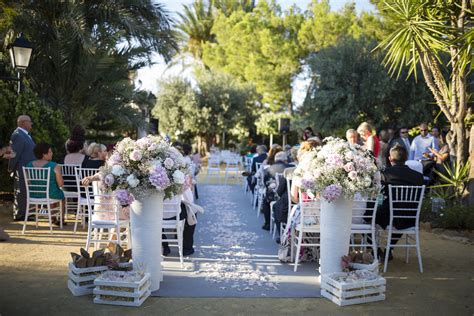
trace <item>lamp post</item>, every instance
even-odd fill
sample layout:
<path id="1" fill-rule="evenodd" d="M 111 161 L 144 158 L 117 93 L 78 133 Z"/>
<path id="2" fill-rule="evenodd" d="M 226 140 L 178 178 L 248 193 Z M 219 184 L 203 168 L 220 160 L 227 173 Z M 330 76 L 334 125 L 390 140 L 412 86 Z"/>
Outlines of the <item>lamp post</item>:
<path id="1" fill-rule="evenodd" d="M 9 51 L 13 68 L 17 71 L 18 76 L 17 78 L 11 77 L 0 77 L 0 80 L 11 81 L 18 81 L 18 88 L 17 93 L 19 94 L 22 89 L 22 75 L 26 70 L 29 64 L 33 48 L 33 45 L 25 38 L 23 33 L 20 33 L 13 43 L 7 46 Z"/>

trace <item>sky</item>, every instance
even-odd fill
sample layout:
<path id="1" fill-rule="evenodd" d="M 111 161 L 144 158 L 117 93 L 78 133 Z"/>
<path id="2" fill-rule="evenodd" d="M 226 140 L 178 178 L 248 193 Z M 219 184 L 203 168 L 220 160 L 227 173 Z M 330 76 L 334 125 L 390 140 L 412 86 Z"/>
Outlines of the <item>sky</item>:
<path id="1" fill-rule="evenodd" d="M 191 77 L 191 70 L 189 69 L 185 71 L 178 65 L 172 67 L 168 67 L 162 58 L 157 54 L 155 54 L 152 59 L 155 64 L 149 67 L 145 67 L 138 70 L 137 75 L 136 83 L 139 88 L 143 90 L 148 90 L 154 93 L 156 93 L 159 87 L 158 85 L 158 81 L 169 76 L 180 75 L 187 77 Z M 371 5 L 369 0 L 357 0 L 353 1 L 343 0 L 330 0 L 330 5 L 332 10 L 340 10 L 347 2 L 355 2 L 358 11 L 369 11 L 373 9 L 373 5 Z M 293 101 L 298 105 L 303 101 L 305 94 L 308 82 L 301 77 L 296 79 L 293 85 Z M 193 0 L 164 0 L 156 2 L 165 4 L 166 9 L 173 14 L 174 18 L 178 18 L 176 12 L 182 12 L 183 5 L 188 5 L 193 3 Z M 311 0 L 276 0 L 277 3 L 280 4 L 283 10 L 288 8 L 295 4 L 302 9 L 306 9 Z"/>

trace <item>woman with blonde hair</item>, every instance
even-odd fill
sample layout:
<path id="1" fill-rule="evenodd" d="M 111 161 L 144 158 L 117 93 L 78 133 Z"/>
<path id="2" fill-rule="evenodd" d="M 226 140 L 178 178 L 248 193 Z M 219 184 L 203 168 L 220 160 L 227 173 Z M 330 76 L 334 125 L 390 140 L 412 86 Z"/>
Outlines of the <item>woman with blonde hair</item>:
<path id="1" fill-rule="evenodd" d="M 372 126 L 368 123 L 366 122 L 362 122 L 357 129 L 357 131 L 361 138 L 364 142 L 364 147 L 372 152 L 373 156 L 378 160 L 380 160 L 378 158 L 380 154 L 380 144 L 379 140 L 377 136 L 373 134 L 372 130 L 373 130 Z"/>
<path id="2" fill-rule="evenodd" d="M 94 168 L 96 169 L 101 167 L 104 165 L 106 158 L 107 155 L 106 146 L 98 143 L 92 142 L 88 147 L 86 151 L 88 157 L 89 158 L 84 161 L 83 166 L 85 168 Z"/>

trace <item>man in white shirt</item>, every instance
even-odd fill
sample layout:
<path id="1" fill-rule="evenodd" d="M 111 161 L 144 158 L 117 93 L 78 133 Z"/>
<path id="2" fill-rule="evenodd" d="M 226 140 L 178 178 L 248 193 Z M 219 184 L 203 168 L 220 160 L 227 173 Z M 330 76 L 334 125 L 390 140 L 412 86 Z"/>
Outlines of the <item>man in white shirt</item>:
<path id="1" fill-rule="evenodd" d="M 410 151 L 409 160 L 415 160 L 420 161 L 423 165 L 423 174 L 428 175 L 434 165 L 434 161 L 432 158 L 432 154 L 430 148 L 437 150 L 440 150 L 436 144 L 434 137 L 428 133 L 428 127 L 426 123 L 423 123 L 419 125 L 420 131 L 420 135 L 416 136 L 413 140 L 410 147 Z"/>

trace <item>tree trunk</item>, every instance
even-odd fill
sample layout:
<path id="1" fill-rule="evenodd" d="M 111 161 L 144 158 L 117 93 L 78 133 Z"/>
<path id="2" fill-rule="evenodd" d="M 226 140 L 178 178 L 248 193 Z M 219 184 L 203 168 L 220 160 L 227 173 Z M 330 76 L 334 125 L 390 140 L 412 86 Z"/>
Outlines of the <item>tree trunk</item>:
<path id="1" fill-rule="evenodd" d="M 469 154 L 471 166 L 470 164 L 469 183 L 468 189 L 469 193 L 469 205 L 474 205 L 474 125 L 472 125 L 470 131 L 470 141 L 469 150 L 470 156 Z"/>

